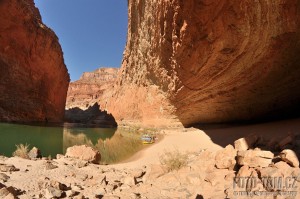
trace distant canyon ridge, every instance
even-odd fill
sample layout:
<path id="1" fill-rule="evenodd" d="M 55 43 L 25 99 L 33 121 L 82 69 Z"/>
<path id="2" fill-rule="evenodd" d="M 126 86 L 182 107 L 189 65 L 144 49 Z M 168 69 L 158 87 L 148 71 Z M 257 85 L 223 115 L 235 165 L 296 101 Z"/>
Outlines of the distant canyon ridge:
<path id="1" fill-rule="evenodd" d="M 77 107 L 83 110 L 85 110 L 92 106 L 96 103 L 101 103 L 105 105 L 106 102 L 110 96 L 109 93 L 113 91 L 114 85 L 117 78 L 117 74 L 119 69 L 117 68 L 102 67 L 92 72 L 86 72 L 81 76 L 79 80 L 70 83 L 67 95 L 66 109 L 76 108 Z M 106 108 L 104 105 L 102 109 Z"/>
<path id="2" fill-rule="evenodd" d="M 128 29 L 126 46 L 121 68 L 117 71 L 107 69 L 84 74 L 80 80 L 70 84 L 67 101 L 67 108 L 77 107 L 85 109 L 97 101 L 101 110 L 105 110 L 112 115 L 118 124 L 173 127 L 182 125 L 187 126 L 197 123 L 213 123 L 252 120 L 290 116 L 300 112 L 300 0 L 271 1 L 242 1 L 234 0 L 229 2 L 224 0 L 212 1 L 185 0 L 163 1 L 128 0 Z M 9 115 L 16 115 L 15 119 L 23 120 L 29 109 L 37 113 L 37 120 L 59 113 L 56 119 L 61 118 L 69 80 L 63 61 L 60 47 L 52 32 L 42 24 L 32 0 L 10 1 L 5 0 L 0 3 L 1 12 L 0 25 L 1 34 L 0 41 L 1 47 L 0 56 L 1 72 L 7 76 L 0 76 L 0 91 L 6 95 L 0 97 L 0 120 Z M 42 36 L 35 40 L 36 50 L 33 44 L 26 42 L 20 47 L 19 41 L 32 41 L 32 35 Z M 15 113 L 20 106 L 24 105 L 20 119 Z M 13 15 L 3 12 L 12 8 L 15 14 Z M 15 72 L 21 72 L 18 79 L 14 77 Z M 43 70 L 36 71 L 36 66 L 41 66 Z M 17 36 L 10 33 L 14 31 L 18 32 Z M 40 56 L 48 53 L 52 56 Z M 50 79 L 55 84 L 48 84 Z M 31 28 L 25 28 L 32 23 Z M 24 12 L 24 8 L 31 12 Z M 14 92 L 10 91 L 13 86 Z"/>

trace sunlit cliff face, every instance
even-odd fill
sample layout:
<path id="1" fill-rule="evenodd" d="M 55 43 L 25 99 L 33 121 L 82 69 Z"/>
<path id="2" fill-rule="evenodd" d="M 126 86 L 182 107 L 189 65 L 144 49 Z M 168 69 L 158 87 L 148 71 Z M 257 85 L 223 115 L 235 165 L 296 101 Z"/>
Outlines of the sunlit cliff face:
<path id="1" fill-rule="evenodd" d="M 254 1 L 196 1 L 192 0 L 182 1 L 145 1 L 129 0 L 129 16 L 128 35 L 126 48 L 115 94 L 108 107 L 118 121 L 133 122 L 146 125 L 171 126 L 179 121 L 185 125 L 202 122 L 210 123 L 260 119 L 269 117 L 288 116 L 299 110 L 300 87 L 299 46 L 299 1 L 295 0 L 282 2 Z"/>

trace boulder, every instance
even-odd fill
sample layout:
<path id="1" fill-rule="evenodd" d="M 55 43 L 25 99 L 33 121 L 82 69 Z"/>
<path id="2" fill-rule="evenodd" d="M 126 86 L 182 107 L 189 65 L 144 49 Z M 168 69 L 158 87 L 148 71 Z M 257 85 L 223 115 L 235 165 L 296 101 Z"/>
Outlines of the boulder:
<path id="1" fill-rule="evenodd" d="M 245 165 L 243 166 L 239 169 L 239 170 L 237 174 L 237 177 L 248 177 L 253 176 L 253 173 L 256 172 L 254 169 L 249 167 L 250 166 Z"/>
<path id="2" fill-rule="evenodd" d="M 57 154 L 56 157 L 56 159 L 61 159 L 65 157 L 65 156 L 61 154 Z"/>
<path id="3" fill-rule="evenodd" d="M 145 171 L 141 169 L 137 169 L 135 170 L 130 174 L 135 178 L 139 178 L 143 177 L 143 176 L 145 173 Z"/>
<path id="4" fill-rule="evenodd" d="M 46 199 L 59 198 L 62 196 L 63 192 L 63 191 L 60 190 L 52 187 L 49 187 L 45 189 L 45 197 Z"/>
<path id="5" fill-rule="evenodd" d="M 66 197 L 68 198 L 72 198 L 80 193 L 78 192 L 73 190 L 69 190 L 64 193 L 66 193 Z"/>
<path id="6" fill-rule="evenodd" d="M 78 173 L 77 175 L 76 173 L 76 178 L 83 182 L 84 180 L 85 182 L 88 178 L 88 175 L 86 174 L 82 174 Z"/>
<path id="7" fill-rule="evenodd" d="M 294 151 L 289 149 L 286 149 L 282 151 L 279 155 L 281 159 L 289 164 L 294 167 L 298 168 L 299 166 L 299 161 L 297 156 L 295 152 Z"/>
<path id="8" fill-rule="evenodd" d="M 274 167 L 267 167 L 259 170 L 260 176 L 260 178 L 264 187 L 267 191 L 278 191 L 283 189 L 283 187 L 278 184 L 276 180 L 282 178 L 283 180 L 284 175 L 278 168 Z"/>
<path id="9" fill-rule="evenodd" d="M 136 183 L 136 181 L 134 177 L 132 177 L 128 176 L 124 178 L 123 183 L 124 184 L 130 186 L 130 187 L 135 185 Z"/>
<path id="10" fill-rule="evenodd" d="M 227 175 L 232 172 L 227 169 L 216 169 L 210 172 L 207 172 L 202 174 L 204 178 L 203 177 L 204 181 L 208 182 L 211 186 L 215 187 L 217 185 L 223 184 L 224 182 L 224 180 L 226 176 Z"/>
<path id="11" fill-rule="evenodd" d="M 255 142 L 256 144 L 259 138 L 257 135 L 250 135 L 244 138 L 241 138 L 237 140 L 234 142 L 234 146 L 237 151 L 245 151 L 254 146 Z"/>
<path id="12" fill-rule="evenodd" d="M 4 161 L 8 159 L 8 158 L 2 155 L 0 155 L 0 161 Z"/>
<path id="13" fill-rule="evenodd" d="M 75 164 L 78 168 L 82 168 L 87 166 L 89 164 L 87 163 L 89 162 L 80 160 L 75 163 Z"/>
<path id="14" fill-rule="evenodd" d="M 146 173 L 143 177 L 143 181 L 146 182 L 150 181 L 150 182 L 154 181 L 158 178 L 162 176 L 166 173 L 165 169 L 160 165 L 151 165 L 149 169 L 148 169 Z"/>
<path id="15" fill-rule="evenodd" d="M 14 165 L 6 164 L 0 164 L 0 171 L 2 172 L 6 172 L 19 171 L 19 169 L 17 169 Z"/>
<path id="16" fill-rule="evenodd" d="M 202 184 L 203 180 L 199 174 L 200 173 L 196 173 L 197 172 L 193 173 L 190 173 L 186 175 L 185 176 L 185 180 L 188 184 L 192 185 L 196 185 L 200 186 Z"/>
<path id="17" fill-rule="evenodd" d="M 134 179 L 135 181 L 135 185 L 136 184 L 143 182 L 143 176 L 144 176 L 146 172 L 144 170 L 140 169 L 138 169 L 134 170 L 132 173 L 131 171 L 131 175 Z"/>
<path id="18" fill-rule="evenodd" d="M 258 178 L 258 174 L 257 173 L 254 169 L 249 167 L 250 166 L 245 165 L 243 166 L 242 166 L 238 172 L 236 177 L 235 179 L 236 183 L 241 183 L 241 182 L 245 183 L 246 186 L 244 187 L 246 191 L 250 191 L 256 187 L 257 182 Z"/>
<path id="19" fill-rule="evenodd" d="M 73 184 L 71 187 L 72 190 L 80 192 L 81 191 L 84 189 L 81 185 L 77 184 Z"/>
<path id="20" fill-rule="evenodd" d="M 204 150 L 206 151 L 201 151 L 199 155 L 197 156 L 196 157 L 194 163 L 190 165 L 192 170 L 203 171 L 210 171 L 216 167 L 216 153 L 210 152 L 212 151 Z"/>
<path id="21" fill-rule="evenodd" d="M 228 145 L 223 149 L 217 152 L 216 155 L 215 159 L 216 163 L 216 167 L 220 169 L 228 169 L 232 170 L 235 166 L 236 164 L 236 160 L 235 160 L 237 153 L 237 152 L 232 145 Z"/>
<path id="22" fill-rule="evenodd" d="M 282 161 L 275 163 L 274 166 L 275 167 L 278 169 L 279 169 L 283 176 L 288 177 L 290 177 L 294 170 L 294 168 L 290 166 L 290 165 L 283 161 Z"/>
<path id="23" fill-rule="evenodd" d="M 74 158 L 86 161 L 93 163 L 99 163 L 101 159 L 101 155 L 99 151 L 85 145 L 80 145 L 82 146 L 75 146 L 67 148 L 67 150 L 65 156 L 68 157 Z"/>
<path id="24" fill-rule="evenodd" d="M 7 195 L 6 196 L 4 199 L 16 199 L 16 197 L 11 193 L 10 193 Z"/>
<path id="25" fill-rule="evenodd" d="M 9 194 L 10 194 L 9 190 L 5 187 L 4 187 L 0 189 L 0 198 L 4 198 L 5 197 Z"/>
<path id="26" fill-rule="evenodd" d="M 47 181 L 43 183 L 42 188 L 46 188 L 44 189 L 51 187 L 58 190 L 64 191 L 71 190 L 69 189 L 71 188 L 66 185 L 57 181 L 53 180 L 49 181 Z"/>
<path id="27" fill-rule="evenodd" d="M 176 187 L 181 186 L 181 182 L 178 177 L 178 173 L 173 172 L 169 172 L 155 180 L 153 183 L 157 184 L 155 185 L 159 187 L 165 186 L 165 183 L 168 182 L 168 184 L 173 185 L 171 186 Z"/>
<path id="28" fill-rule="evenodd" d="M 5 182 L 10 178 L 9 176 L 3 173 L 0 173 L 0 181 Z"/>
<path id="29" fill-rule="evenodd" d="M 3 199 L 1 198 L 6 199 L 15 199 L 17 195 L 18 195 L 22 192 L 20 190 L 10 186 L 11 187 L 2 187 L 0 190 L 0 198 Z"/>
<path id="30" fill-rule="evenodd" d="M 268 167 L 272 162 L 273 157 L 274 159 L 274 155 L 273 153 L 269 151 L 253 150 L 249 150 L 245 151 L 239 151 L 237 155 L 237 161 L 240 166 L 246 165 L 253 168 L 258 167 Z"/>
<path id="31" fill-rule="evenodd" d="M 233 170 L 232 172 L 228 174 L 223 178 L 227 181 L 233 182 L 232 181 L 236 175 L 235 174 Z"/>
<path id="32" fill-rule="evenodd" d="M 291 174 L 292 177 L 298 182 L 300 182 L 300 169 L 299 168 L 295 168 Z"/>
<path id="33" fill-rule="evenodd" d="M 16 196 L 21 194 L 23 192 L 21 190 L 11 186 L 7 187 L 7 189 L 10 193 L 11 195 Z"/>
<path id="34" fill-rule="evenodd" d="M 33 147 L 28 153 L 28 157 L 31 159 L 42 158 L 41 152 L 40 149 L 39 149 L 35 147 Z"/>
<path id="35" fill-rule="evenodd" d="M 46 170 L 50 170 L 58 168 L 58 166 L 54 165 L 51 161 L 47 161 L 44 165 L 44 166 Z"/>

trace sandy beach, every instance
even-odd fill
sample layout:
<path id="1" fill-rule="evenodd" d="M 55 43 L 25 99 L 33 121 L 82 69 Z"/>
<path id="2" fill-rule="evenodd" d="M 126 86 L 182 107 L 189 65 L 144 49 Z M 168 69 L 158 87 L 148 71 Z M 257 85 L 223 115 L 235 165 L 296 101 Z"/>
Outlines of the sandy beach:
<path id="1" fill-rule="evenodd" d="M 268 139 L 275 139 L 279 140 L 285 137 L 290 133 L 296 135 L 300 135 L 300 119 L 294 119 L 290 120 L 286 120 L 271 122 L 257 124 L 239 125 L 228 125 L 224 126 L 220 125 L 211 125 L 203 127 L 203 130 L 195 128 L 181 129 L 171 129 L 161 131 L 164 135 L 162 140 L 157 143 L 150 146 L 139 152 L 123 163 L 114 165 L 116 168 L 126 167 L 130 168 L 139 167 L 145 165 L 158 164 L 160 163 L 159 158 L 165 151 L 175 150 L 175 149 L 183 153 L 187 152 L 188 153 L 198 152 L 202 150 L 206 150 L 214 152 L 223 148 L 229 144 L 233 144 L 234 141 L 250 134 L 262 135 Z"/>
<path id="2" fill-rule="evenodd" d="M 207 198 L 214 196 L 221 198 L 233 192 L 227 188 L 226 194 L 223 186 L 232 187 L 232 179 L 235 175 L 233 170 L 227 169 L 220 169 L 216 167 L 216 162 L 219 160 L 216 155 L 221 151 L 225 156 L 229 154 L 222 148 L 229 144 L 233 144 L 234 140 L 252 134 L 263 135 L 264 138 L 282 140 L 290 134 L 294 134 L 295 138 L 299 142 L 300 123 L 300 119 L 294 119 L 269 123 L 250 125 L 214 126 L 206 126 L 202 130 L 195 128 L 161 130 L 162 139 L 139 152 L 125 162 L 113 165 L 97 165 L 66 157 L 61 157 L 51 160 L 29 160 L 16 157 L 8 158 L 1 156 L 0 163 L 2 173 L 0 177 L 7 187 L 12 186 L 16 192 L 20 189 L 19 199 L 25 199 L 42 197 L 51 198 L 54 194 L 65 195 L 70 198 L 97 198 L 104 195 L 109 197 L 116 196 L 121 196 L 125 198 L 136 198 L 132 193 L 138 193 L 149 198 L 173 198 L 179 194 L 182 198 L 197 198 L 197 194 L 202 193 Z M 178 171 L 166 172 L 161 165 L 159 157 L 167 151 L 172 151 L 177 150 L 181 153 L 188 153 L 189 160 L 188 167 L 183 168 Z M 291 172 L 300 172 L 299 168 L 293 168 L 281 161 L 280 166 L 284 165 L 284 170 L 288 169 Z M 66 190 L 61 188 L 61 183 L 65 184 Z M 74 194 L 79 194 L 78 197 L 70 197 Z M 182 190 L 183 183 L 186 191 Z"/>
<path id="3" fill-rule="evenodd" d="M 164 152 L 169 151 L 177 150 L 183 153 L 191 153 L 200 151 L 204 149 L 208 149 L 211 151 L 216 151 L 222 148 L 222 147 L 212 142 L 212 140 L 206 135 L 204 131 L 192 128 L 193 129 L 182 129 L 164 130 L 163 133 L 164 134 L 163 138 L 156 143 L 150 146 L 139 152 L 129 159 L 124 163 L 113 165 L 118 168 L 122 167 L 126 167 L 130 168 L 139 167 L 145 165 L 160 164 L 159 158 Z"/>

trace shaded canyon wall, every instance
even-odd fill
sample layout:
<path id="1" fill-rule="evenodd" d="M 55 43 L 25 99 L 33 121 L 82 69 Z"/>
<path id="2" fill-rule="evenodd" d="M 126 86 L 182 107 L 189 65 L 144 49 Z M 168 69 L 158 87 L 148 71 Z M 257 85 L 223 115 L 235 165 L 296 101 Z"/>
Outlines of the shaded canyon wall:
<path id="1" fill-rule="evenodd" d="M 1 0 L 0 3 L 0 121 L 20 121 L 24 122 L 39 121 L 45 121 L 46 119 L 51 122 L 63 121 L 66 97 L 69 80 L 69 75 L 64 62 L 62 50 L 57 37 L 53 31 L 42 23 L 40 14 L 38 10 L 35 6 L 33 0 Z"/>
<path id="2" fill-rule="evenodd" d="M 181 123 L 185 125 L 202 122 L 223 122 L 249 120 L 290 114 L 299 111 L 300 103 L 300 26 L 300 0 L 267 1 L 215 0 L 175 0 L 171 1 L 159 0 L 150 1 L 142 0 L 128 0 L 129 16 L 128 35 L 125 53 L 115 90 L 108 104 L 108 109 L 120 123 L 137 123 L 142 125 L 163 126 L 177 125 Z"/>
<path id="3" fill-rule="evenodd" d="M 113 116 L 113 115 L 107 113 L 106 108 L 107 102 L 110 97 L 112 92 L 114 88 L 114 84 L 117 78 L 118 68 L 107 68 L 103 67 L 91 72 L 86 72 L 81 76 L 79 80 L 70 83 L 67 95 L 67 99 L 65 115 L 65 121 L 75 123 L 84 123 L 87 125 L 95 127 L 113 127 L 117 126 L 117 124 Z"/>

